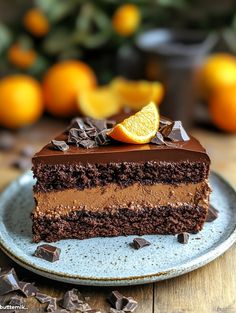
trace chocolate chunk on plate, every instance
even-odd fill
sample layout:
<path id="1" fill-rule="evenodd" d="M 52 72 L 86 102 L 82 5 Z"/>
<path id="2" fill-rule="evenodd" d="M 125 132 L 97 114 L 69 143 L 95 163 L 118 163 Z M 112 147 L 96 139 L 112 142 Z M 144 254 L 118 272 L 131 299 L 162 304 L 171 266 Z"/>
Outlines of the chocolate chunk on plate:
<path id="1" fill-rule="evenodd" d="M 137 250 L 145 247 L 151 245 L 151 243 L 145 239 L 143 238 L 134 238 L 132 243 L 130 244 L 133 248 Z"/>
<path id="2" fill-rule="evenodd" d="M 211 205 L 210 205 L 208 210 L 208 214 L 206 220 L 206 222 L 212 222 L 218 218 L 219 211 L 216 209 Z"/>
<path id="3" fill-rule="evenodd" d="M 59 260 L 60 255 L 61 251 L 61 249 L 57 247 L 48 244 L 45 244 L 38 246 L 34 254 L 34 256 L 38 257 L 50 262 L 54 262 L 58 260 Z"/>
<path id="4" fill-rule="evenodd" d="M 32 283 L 20 281 L 19 284 L 20 289 L 21 291 L 25 296 L 26 297 L 30 297 L 35 296 L 38 291 L 38 288 Z"/>
<path id="5" fill-rule="evenodd" d="M 14 269 L 12 267 L 12 269 L 5 271 L 1 272 L 0 275 L 0 296 L 4 295 L 13 291 L 18 290 L 20 289 L 19 282 Z"/>
<path id="6" fill-rule="evenodd" d="M 63 151 L 63 152 L 68 150 L 69 148 L 69 147 L 66 143 L 65 141 L 52 140 L 51 143 L 54 149 L 57 150 Z"/>
<path id="7" fill-rule="evenodd" d="M 177 235 L 177 241 L 182 244 L 187 244 L 189 240 L 189 234 L 186 232 L 184 232 Z"/>

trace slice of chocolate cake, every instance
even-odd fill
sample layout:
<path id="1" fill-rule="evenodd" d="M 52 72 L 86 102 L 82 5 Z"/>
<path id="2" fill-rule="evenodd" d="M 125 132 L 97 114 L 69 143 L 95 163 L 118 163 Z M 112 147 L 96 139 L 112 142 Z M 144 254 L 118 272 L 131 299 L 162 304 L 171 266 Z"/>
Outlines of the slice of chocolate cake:
<path id="1" fill-rule="evenodd" d="M 33 159 L 33 173 L 37 181 L 34 187 L 34 194 L 36 206 L 32 214 L 34 242 L 42 240 L 51 242 L 66 238 L 75 238 L 82 239 L 100 236 L 136 235 L 153 234 L 174 234 L 186 232 L 195 233 L 201 230 L 206 219 L 209 203 L 210 190 L 208 180 L 210 160 L 205 150 L 195 138 L 187 135 L 180 122 L 171 122 L 166 119 L 162 119 L 157 133 L 150 143 L 137 145 L 118 142 L 107 137 L 107 129 L 113 126 L 110 122 L 79 118 L 74 120 L 70 128 L 36 154 Z"/>

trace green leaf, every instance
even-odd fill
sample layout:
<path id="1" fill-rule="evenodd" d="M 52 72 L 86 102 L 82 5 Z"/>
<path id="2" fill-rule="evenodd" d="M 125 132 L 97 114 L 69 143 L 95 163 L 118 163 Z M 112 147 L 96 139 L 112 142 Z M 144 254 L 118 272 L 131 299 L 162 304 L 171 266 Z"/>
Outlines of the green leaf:
<path id="1" fill-rule="evenodd" d="M 56 54 L 61 52 L 66 48 L 67 48 L 71 45 L 72 41 L 72 36 L 70 30 L 69 30 L 65 28 L 57 28 L 57 29 L 51 32 L 44 40 L 43 45 L 43 49 L 46 53 L 51 54 Z"/>

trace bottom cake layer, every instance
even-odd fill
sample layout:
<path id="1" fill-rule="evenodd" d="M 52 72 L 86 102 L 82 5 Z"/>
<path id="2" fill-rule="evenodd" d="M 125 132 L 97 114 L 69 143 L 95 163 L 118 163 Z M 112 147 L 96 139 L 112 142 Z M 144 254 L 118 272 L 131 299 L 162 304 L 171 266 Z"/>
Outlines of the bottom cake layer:
<path id="1" fill-rule="evenodd" d="M 196 233 L 201 230 L 205 221 L 207 214 L 207 207 L 184 205 L 179 207 L 164 206 L 153 208 L 141 208 L 137 210 L 133 210 L 125 208 L 114 211 L 100 212 L 94 212 L 83 210 L 73 211 L 66 215 L 58 217 L 42 216 L 38 216 L 32 213 L 34 242 L 38 242 L 42 240 L 49 242 L 59 241 L 58 240 L 71 238 L 84 239 L 95 237 L 107 237 L 133 235 L 158 234 L 177 234 L 183 232 Z"/>

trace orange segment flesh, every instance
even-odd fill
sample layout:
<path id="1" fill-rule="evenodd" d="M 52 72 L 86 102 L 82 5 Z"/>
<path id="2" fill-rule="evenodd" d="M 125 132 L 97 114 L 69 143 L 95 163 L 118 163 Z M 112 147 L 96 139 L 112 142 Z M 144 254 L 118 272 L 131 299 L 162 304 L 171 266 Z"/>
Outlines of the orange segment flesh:
<path id="1" fill-rule="evenodd" d="M 141 144 L 148 143 L 155 135 L 158 129 L 159 125 L 159 113 L 157 108 L 155 104 L 152 102 L 147 105 L 140 111 L 126 119 L 122 122 L 116 125 L 111 131 L 108 135 L 114 139 L 118 141 L 129 143 L 137 144 Z"/>
<path id="2" fill-rule="evenodd" d="M 115 95 L 112 90 L 108 87 L 102 87 L 92 90 L 87 90 L 83 92 L 79 98 L 79 108 L 82 114 L 93 118 L 100 119 L 108 118 L 118 113 L 120 109 L 120 104 L 119 100 Z"/>
<path id="3" fill-rule="evenodd" d="M 122 104 L 131 108 L 135 110 L 139 110 L 143 107 L 148 103 L 152 101 L 159 105 L 163 97 L 164 93 L 164 89 L 162 84 L 158 82 L 139 81 L 134 81 L 128 80 L 121 78 L 116 78 L 111 84 L 112 88 L 119 98 Z"/>

